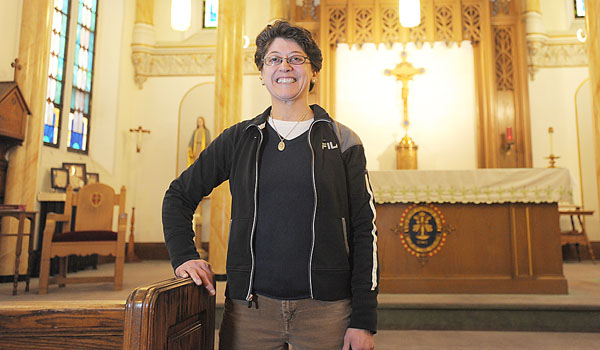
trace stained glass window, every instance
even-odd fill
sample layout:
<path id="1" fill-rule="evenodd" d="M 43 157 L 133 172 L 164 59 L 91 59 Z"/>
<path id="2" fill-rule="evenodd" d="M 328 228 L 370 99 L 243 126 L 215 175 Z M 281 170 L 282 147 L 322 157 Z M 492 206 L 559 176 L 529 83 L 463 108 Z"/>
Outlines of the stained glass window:
<path id="1" fill-rule="evenodd" d="M 44 122 L 43 140 L 46 145 L 57 147 L 59 146 L 59 142 L 61 119 L 63 104 L 64 76 L 65 70 L 66 48 L 68 40 L 69 6 L 69 0 L 55 0 L 52 23 L 51 42 L 50 51 L 48 80 L 47 85 L 47 95 Z"/>
<path id="2" fill-rule="evenodd" d="M 204 28 L 216 28 L 218 21 L 218 0 L 204 0 Z"/>
<path id="3" fill-rule="evenodd" d="M 78 0 L 78 15 L 76 35 L 75 55 L 74 59 L 72 85 L 71 104 L 68 129 L 68 149 L 85 152 L 87 153 L 88 147 L 88 138 L 90 114 L 94 53 L 94 46 L 96 30 L 97 4 L 97 0 Z"/>
<path id="4" fill-rule="evenodd" d="M 577 18 L 581 18 L 585 17 L 585 1 L 583 0 L 574 0 L 575 4 L 575 17 Z"/>

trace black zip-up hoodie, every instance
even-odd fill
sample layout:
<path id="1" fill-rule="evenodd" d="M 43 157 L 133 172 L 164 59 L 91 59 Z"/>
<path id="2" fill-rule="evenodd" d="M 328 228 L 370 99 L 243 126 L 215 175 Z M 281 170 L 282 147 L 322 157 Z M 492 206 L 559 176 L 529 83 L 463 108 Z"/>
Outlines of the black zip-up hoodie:
<path id="1" fill-rule="evenodd" d="M 375 204 L 367 173 L 364 149 L 357 135 L 347 127 L 332 120 L 320 106 L 312 105 L 314 120 L 308 132 L 308 140 L 312 153 L 312 171 L 315 205 L 312 220 L 312 246 L 309 266 L 308 267 L 311 298 L 328 301 L 351 298 L 352 312 L 349 327 L 376 331 L 377 319 L 377 301 L 379 274 L 377 247 L 377 232 L 375 224 Z M 174 269 L 185 262 L 199 257 L 193 241 L 192 216 L 199 202 L 221 183 L 228 180 L 232 197 L 231 218 L 226 268 L 227 278 L 226 296 L 235 299 L 252 300 L 255 259 L 253 247 L 257 212 L 258 173 L 261 145 L 264 138 L 265 124 L 270 113 L 270 107 L 253 119 L 240 122 L 227 129 L 208 146 L 194 163 L 172 182 L 164 197 L 162 213 L 165 239 Z"/>

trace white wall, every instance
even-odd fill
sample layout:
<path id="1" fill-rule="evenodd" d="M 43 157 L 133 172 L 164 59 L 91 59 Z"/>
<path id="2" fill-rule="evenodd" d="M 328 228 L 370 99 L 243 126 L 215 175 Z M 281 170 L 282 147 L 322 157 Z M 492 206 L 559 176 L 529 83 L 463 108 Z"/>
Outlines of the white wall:
<path id="1" fill-rule="evenodd" d="M 591 240 L 600 240 L 600 223 L 598 215 L 598 204 L 595 175 L 593 136 L 591 105 L 591 94 L 582 95 L 578 108 L 580 140 L 578 146 L 576 117 L 575 94 L 580 86 L 589 76 L 588 67 L 576 67 L 574 68 L 553 68 L 541 69 L 535 76 L 535 80 L 529 82 L 533 163 L 534 167 L 547 167 L 549 163 L 546 158 L 550 152 L 550 142 L 548 129 L 551 125 L 554 129 L 553 140 L 553 153 L 560 157 L 556 162 L 556 166 L 569 169 L 574 183 L 573 192 L 573 198 L 576 205 L 582 205 L 582 198 L 586 208 L 596 210 L 594 217 L 588 219 L 588 233 Z M 581 156 L 582 165 L 583 191 L 587 198 L 582 197 L 579 162 Z M 568 228 L 568 222 L 564 221 L 560 224 L 564 230 Z"/>
<path id="2" fill-rule="evenodd" d="M 21 1 L 17 0 L 2 0 L 0 3 L 0 32 L 2 35 L 0 47 L 2 48 L 0 51 L 0 81 L 14 81 L 14 70 L 10 65 L 18 55 L 22 6 Z"/>
<path id="3" fill-rule="evenodd" d="M 585 27 L 585 20 L 581 18 L 574 18 L 574 0 L 540 0 L 540 10 L 542 14 L 542 20 L 546 29 L 548 34 L 553 35 L 563 35 L 568 32 L 574 34 L 577 29 Z"/>
<path id="4" fill-rule="evenodd" d="M 164 194 L 170 183 L 178 174 L 176 154 L 177 150 L 178 119 L 181 101 L 189 90 L 204 82 L 214 82 L 214 76 L 201 77 L 151 78 L 144 84 L 144 88 L 134 92 L 133 104 L 135 108 L 133 125 L 142 124 L 145 129 L 151 130 L 151 134 L 144 139 L 142 152 L 135 154 L 130 165 L 133 171 L 129 189 L 136 208 L 136 240 L 143 242 L 163 242 L 161 215 L 162 201 Z M 261 87 L 257 77 L 253 75 L 243 77 L 242 119 L 248 119 L 263 111 L 270 103 L 268 95 Z M 206 96 L 201 103 L 214 104 L 214 96 Z"/>
<path id="5" fill-rule="evenodd" d="M 454 45 L 450 48 L 441 43 L 436 43 L 433 48 L 426 44 L 421 50 L 411 44 L 407 45 L 407 60 L 417 68 L 425 68 L 425 73 L 416 76 L 409 84 L 408 111 L 410 123 L 409 135 L 418 145 L 418 169 L 473 169 L 477 167 L 476 150 L 476 118 L 477 113 L 474 86 L 473 50 L 469 42 L 463 42 L 461 48 Z M 401 91 L 403 85 L 393 77 L 384 75 L 384 70 L 394 68 L 401 60 L 401 45 L 396 45 L 391 49 L 382 46 L 378 49 L 372 44 L 368 44 L 359 49 L 342 44 L 338 46 L 336 54 L 336 110 L 333 117 L 357 132 L 365 145 L 367 161 L 370 170 L 390 170 L 396 168 L 395 146 L 405 134 L 401 126 L 403 115 Z"/>

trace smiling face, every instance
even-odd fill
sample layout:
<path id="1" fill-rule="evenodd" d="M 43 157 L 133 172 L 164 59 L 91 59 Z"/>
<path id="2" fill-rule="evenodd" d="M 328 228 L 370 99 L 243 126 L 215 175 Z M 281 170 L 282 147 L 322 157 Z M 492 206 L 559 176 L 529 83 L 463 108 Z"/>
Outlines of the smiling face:
<path id="1" fill-rule="evenodd" d="M 311 65 L 309 60 L 300 65 L 291 65 L 284 59 L 280 65 L 271 66 L 263 65 L 261 72 L 262 77 L 266 87 L 271 95 L 273 102 L 277 101 L 286 102 L 295 102 L 303 99 L 307 100 L 309 88 L 311 80 L 316 77 L 316 73 L 312 71 Z M 288 40 L 281 38 L 275 38 L 267 50 L 265 57 L 274 56 L 285 58 L 296 55 L 307 56 L 301 47 L 293 40 Z"/>

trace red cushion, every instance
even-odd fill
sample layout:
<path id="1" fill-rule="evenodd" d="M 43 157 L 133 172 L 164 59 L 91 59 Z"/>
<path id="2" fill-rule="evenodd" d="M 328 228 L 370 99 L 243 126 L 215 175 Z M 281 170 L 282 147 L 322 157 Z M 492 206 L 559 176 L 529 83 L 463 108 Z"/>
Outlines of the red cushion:
<path id="1" fill-rule="evenodd" d="M 60 242 L 83 241 L 117 241 L 117 233 L 112 231 L 97 231 L 93 230 L 91 231 L 79 231 L 67 232 L 55 234 L 52 241 L 55 242 Z"/>

